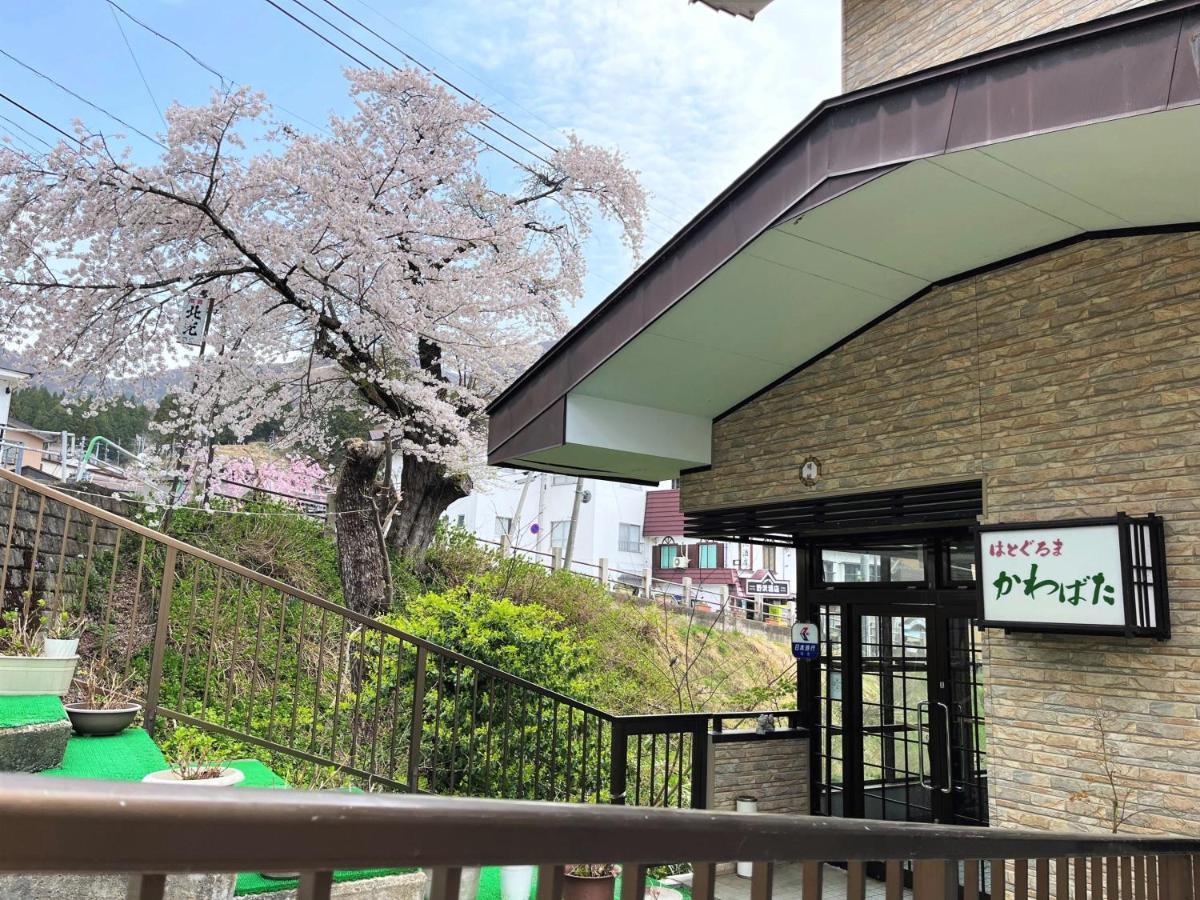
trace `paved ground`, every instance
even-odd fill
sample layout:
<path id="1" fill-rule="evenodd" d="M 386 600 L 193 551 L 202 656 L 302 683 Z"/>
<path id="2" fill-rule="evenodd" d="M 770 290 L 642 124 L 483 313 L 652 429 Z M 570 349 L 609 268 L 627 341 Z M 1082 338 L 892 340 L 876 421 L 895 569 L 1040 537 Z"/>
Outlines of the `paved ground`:
<path id="1" fill-rule="evenodd" d="M 774 884 L 774 896 L 798 900 L 802 897 L 802 866 L 798 864 L 781 864 L 775 867 Z M 728 874 L 717 877 L 715 889 L 716 900 L 750 900 L 750 879 Z M 823 877 L 823 900 L 843 900 L 846 896 L 846 875 L 845 870 L 826 864 Z M 883 900 L 886 891 L 883 882 L 867 879 L 864 900 Z M 911 891 L 905 889 L 904 900 L 911 900 Z"/>

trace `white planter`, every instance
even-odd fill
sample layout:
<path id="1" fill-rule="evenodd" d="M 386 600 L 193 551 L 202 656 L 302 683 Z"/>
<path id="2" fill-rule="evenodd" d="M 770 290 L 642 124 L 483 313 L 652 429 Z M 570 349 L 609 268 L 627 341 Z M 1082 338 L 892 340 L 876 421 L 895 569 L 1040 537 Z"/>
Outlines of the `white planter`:
<path id="1" fill-rule="evenodd" d="M 42 653 L 43 657 L 59 659 L 75 657 L 78 649 L 79 639 L 58 639 L 46 638 L 43 644 Z"/>
<path id="2" fill-rule="evenodd" d="M 149 773 L 142 780 L 143 782 L 215 787 L 226 787 L 235 785 L 243 781 L 245 776 L 241 770 L 223 766 L 220 776 L 214 778 L 196 779 L 181 779 L 177 770 L 169 769 Z"/>
<path id="3" fill-rule="evenodd" d="M 0 656 L 0 695 L 65 695 L 70 687 L 78 660 L 76 655 L 67 658 Z"/>
<path id="4" fill-rule="evenodd" d="M 525 865 L 500 866 L 500 874 L 501 896 L 502 900 L 530 900 L 532 890 L 534 867 Z"/>

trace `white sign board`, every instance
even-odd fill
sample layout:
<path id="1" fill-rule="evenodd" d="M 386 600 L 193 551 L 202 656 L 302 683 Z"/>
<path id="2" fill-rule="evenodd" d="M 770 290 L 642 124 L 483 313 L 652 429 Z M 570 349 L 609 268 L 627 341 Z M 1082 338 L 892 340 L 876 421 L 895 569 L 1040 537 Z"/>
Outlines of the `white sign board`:
<path id="1" fill-rule="evenodd" d="M 204 343 L 205 335 L 205 323 L 208 313 L 210 302 L 208 296 L 189 296 L 184 299 L 180 319 L 178 325 L 178 334 L 181 342 L 190 346 L 200 346 Z"/>
<path id="2" fill-rule="evenodd" d="M 1037 526 L 981 532 L 982 579 L 981 584 L 985 621 L 994 625 L 1052 624 L 1070 626 L 1124 626 L 1126 621 L 1118 524 L 1105 524 L 1073 527 Z"/>

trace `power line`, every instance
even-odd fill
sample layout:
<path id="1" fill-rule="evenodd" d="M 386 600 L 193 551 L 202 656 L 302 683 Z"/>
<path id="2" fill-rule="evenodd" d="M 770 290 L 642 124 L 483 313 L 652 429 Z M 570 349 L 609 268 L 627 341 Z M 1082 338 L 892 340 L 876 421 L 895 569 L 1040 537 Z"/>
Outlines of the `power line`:
<path id="1" fill-rule="evenodd" d="M 272 0 L 264 0 L 268 4 L 294 21 L 365 69 L 372 67 L 360 59 L 336 42 Z M 400 67 L 307 6 L 300 0 L 292 1 L 348 39 L 393 69 L 399 71 Z M 480 122 L 482 127 L 529 154 L 548 166 L 548 161 L 538 154 L 486 122 Z M 468 131 L 476 140 L 508 159 L 520 168 L 529 169 L 528 165 L 520 162 L 512 156 L 496 147 L 484 139 Z"/>
<path id="2" fill-rule="evenodd" d="M 356 24 L 398 52 L 411 62 L 434 78 L 473 102 L 488 109 L 498 118 L 512 126 L 522 133 L 536 141 L 552 152 L 557 152 L 559 148 L 549 143 L 523 127 L 445 77 L 377 32 L 330 0 L 322 0 L 329 6 L 336 10 L 343 16 Z"/>
<path id="3" fill-rule="evenodd" d="M 167 149 L 163 143 L 110 111 L 89 100 L 30 64 L 23 61 L 0 47 L 0 54 L 54 85 L 71 96 L 133 131 L 162 148 Z"/>
<path id="4" fill-rule="evenodd" d="M 0 119 L 32 138 L 38 141 L 48 148 L 52 148 L 52 145 L 42 137 L 22 126 L 14 120 L 0 113 Z M 25 145 L 30 147 L 32 151 L 32 145 L 27 144 Z"/>
<path id="5" fill-rule="evenodd" d="M 79 138 L 70 134 L 66 131 L 2 92 L 0 92 L 0 98 L 24 112 L 61 135 L 69 141 L 82 143 Z"/>
<path id="6" fill-rule="evenodd" d="M 214 75 L 220 80 L 222 87 L 236 85 L 238 81 L 222 73 L 201 59 L 193 52 L 179 42 L 129 13 L 113 0 L 105 1 L 135 24 L 154 36 L 176 48 L 188 57 L 192 62 Z M 273 106 L 294 119 L 328 135 L 328 130 L 323 126 L 273 101 Z"/>
<path id="7" fill-rule="evenodd" d="M 181 44 L 168 36 L 158 31 L 146 23 L 131 14 L 113 0 L 106 0 L 110 8 L 114 8 L 131 21 L 158 38 L 172 45 L 189 57 L 192 61 L 220 79 L 223 84 L 232 82 L 214 68 L 206 63 Z"/>
<path id="8" fill-rule="evenodd" d="M 126 46 L 131 58 L 152 103 L 165 127 L 166 120 L 149 84 L 125 31 L 114 9 L 110 6 L 110 12 Z"/>

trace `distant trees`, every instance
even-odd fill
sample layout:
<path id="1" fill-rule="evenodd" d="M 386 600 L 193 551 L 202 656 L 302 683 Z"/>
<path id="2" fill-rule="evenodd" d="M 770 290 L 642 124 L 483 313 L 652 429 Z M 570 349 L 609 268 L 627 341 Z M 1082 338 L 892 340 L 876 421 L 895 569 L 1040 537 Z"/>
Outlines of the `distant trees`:
<path id="1" fill-rule="evenodd" d="M 146 434 L 152 415 L 145 406 L 129 396 L 91 416 L 87 402 L 65 401 L 62 393 L 53 392 L 44 387 L 24 388 L 13 395 L 9 416 L 37 428 L 52 431 L 65 431 L 90 437 L 100 435 L 128 449 L 135 449 L 139 437 Z"/>

